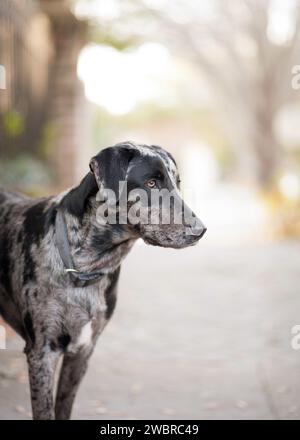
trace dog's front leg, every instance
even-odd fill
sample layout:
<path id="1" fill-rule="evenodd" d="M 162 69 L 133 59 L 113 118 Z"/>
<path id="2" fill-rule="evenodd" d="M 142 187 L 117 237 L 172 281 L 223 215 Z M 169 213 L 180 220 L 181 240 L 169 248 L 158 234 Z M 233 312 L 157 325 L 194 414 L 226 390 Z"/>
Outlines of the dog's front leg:
<path id="1" fill-rule="evenodd" d="M 32 407 L 33 417 L 34 420 L 51 420 L 55 419 L 53 397 L 54 379 L 57 363 L 59 358 L 59 354 L 44 347 L 37 349 L 32 349 L 26 352 L 28 364 Z"/>
<path id="2" fill-rule="evenodd" d="M 65 420 L 70 419 L 73 404 L 78 388 L 87 368 L 89 358 L 93 350 L 91 346 L 76 353 L 67 353 L 65 354 L 60 374 L 57 392 L 55 408 L 56 420 Z"/>

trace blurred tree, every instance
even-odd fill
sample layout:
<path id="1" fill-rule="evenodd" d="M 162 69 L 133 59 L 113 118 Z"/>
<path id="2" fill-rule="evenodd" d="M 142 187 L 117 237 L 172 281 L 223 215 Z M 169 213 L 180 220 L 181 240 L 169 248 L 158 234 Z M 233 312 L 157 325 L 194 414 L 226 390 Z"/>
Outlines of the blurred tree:
<path id="1" fill-rule="evenodd" d="M 292 0 L 285 2 L 274 0 L 232 0 L 228 2 L 221 0 L 198 2 L 191 0 L 123 0 L 113 2 L 113 13 L 98 16 L 102 29 L 108 28 L 111 35 L 115 32 L 127 41 L 131 38 L 156 40 L 167 44 L 176 52 L 191 59 L 205 77 L 213 92 L 217 109 L 222 118 L 238 162 L 238 167 L 242 174 L 256 179 L 259 184 L 267 186 L 271 183 L 282 159 L 283 150 L 274 128 L 277 114 L 284 105 L 299 97 L 291 85 L 291 71 L 297 60 L 300 49 L 300 0 Z M 105 4 L 100 0 L 84 0 L 92 4 Z"/>
<path id="2" fill-rule="evenodd" d="M 55 185 L 65 187 L 74 183 L 80 148 L 84 145 L 84 140 L 80 135 L 82 131 L 81 121 L 86 117 L 85 100 L 82 85 L 77 76 L 77 60 L 81 49 L 86 43 L 87 24 L 74 16 L 70 10 L 69 0 L 0 0 L 0 60 L 5 68 L 6 78 L 6 87 L 0 90 L 0 161 L 1 183 L 20 185 L 23 190 L 26 181 L 28 186 L 36 184 L 34 173 L 40 174 L 36 163 L 40 162 L 40 169 L 44 168 L 45 184 L 49 183 L 47 176 L 55 176 Z M 33 167 L 29 173 L 28 167 Z M 1 172 L 7 168 L 8 172 Z"/>

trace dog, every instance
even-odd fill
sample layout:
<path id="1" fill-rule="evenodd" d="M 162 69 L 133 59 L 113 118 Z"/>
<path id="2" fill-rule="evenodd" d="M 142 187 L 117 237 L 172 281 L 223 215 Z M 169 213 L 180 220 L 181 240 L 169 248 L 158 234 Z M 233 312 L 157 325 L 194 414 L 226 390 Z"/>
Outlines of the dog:
<path id="1" fill-rule="evenodd" d="M 0 190 L 0 315 L 25 341 L 24 353 L 27 357 L 33 418 L 37 420 L 69 419 L 77 390 L 87 368 L 88 362 L 98 337 L 111 317 L 115 307 L 117 295 L 117 286 L 121 263 L 137 239 L 141 238 L 148 244 L 173 248 L 182 248 L 196 244 L 207 230 L 190 209 L 182 202 L 178 190 L 180 181 L 175 159 L 161 147 L 142 145 L 131 142 L 124 142 L 104 149 L 90 161 L 90 169 L 79 185 L 54 197 L 32 199 L 21 194 Z M 174 191 L 175 197 L 189 213 L 190 220 L 181 224 L 156 222 L 116 222 L 112 224 L 102 224 L 97 217 L 97 209 L 106 203 L 97 199 L 107 189 L 116 193 L 116 213 L 121 195 L 119 181 L 125 182 L 129 190 L 143 189 L 149 195 L 153 189 Z M 53 396 L 55 373 L 60 356 L 62 360 L 55 401 Z M 127 208 L 132 206 L 132 201 L 126 198 Z"/>

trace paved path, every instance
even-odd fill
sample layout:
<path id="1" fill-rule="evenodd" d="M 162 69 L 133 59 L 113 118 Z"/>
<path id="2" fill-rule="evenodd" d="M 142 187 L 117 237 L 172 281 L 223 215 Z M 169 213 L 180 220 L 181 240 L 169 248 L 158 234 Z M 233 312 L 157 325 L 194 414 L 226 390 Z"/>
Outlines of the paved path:
<path id="1" fill-rule="evenodd" d="M 300 352 L 291 349 L 291 327 L 300 323 L 300 244 L 292 242 L 236 247 L 220 247 L 209 245 L 203 241 L 199 246 L 187 250 L 175 251 L 137 245 L 123 266 L 118 305 L 112 320 L 100 338 L 87 375 L 80 390 L 72 417 L 90 419 L 179 418 L 238 419 L 300 418 Z M 19 350 L 23 344 L 16 338 L 10 338 L 7 351 L 0 351 L 0 418 L 19 419 L 29 417 L 30 410 L 28 385 L 24 357 Z"/>

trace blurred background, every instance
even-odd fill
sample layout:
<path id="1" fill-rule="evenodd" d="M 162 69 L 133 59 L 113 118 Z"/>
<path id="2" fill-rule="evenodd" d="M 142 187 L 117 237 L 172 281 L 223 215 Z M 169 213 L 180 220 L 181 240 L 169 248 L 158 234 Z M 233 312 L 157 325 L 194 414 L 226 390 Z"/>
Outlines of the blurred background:
<path id="1" fill-rule="evenodd" d="M 99 343 L 75 408 L 75 418 L 300 418 L 299 351 L 291 349 L 292 327 L 300 322 L 299 274 L 300 194 L 300 2 L 296 0 L 201 0 L 0 0 L 0 185 L 36 196 L 57 192 L 77 183 L 87 171 L 90 157 L 104 147 L 125 140 L 161 145 L 171 152 L 178 162 L 186 198 L 209 229 L 197 247 L 178 252 L 147 247 L 139 242 L 124 264 L 117 311 Z M 21 342 L 8 330 L 8 350 L 0 352 L 0 418 L 25 418 L 30 416 L 26 370 L 23 357 L 17 352 Z"/>

